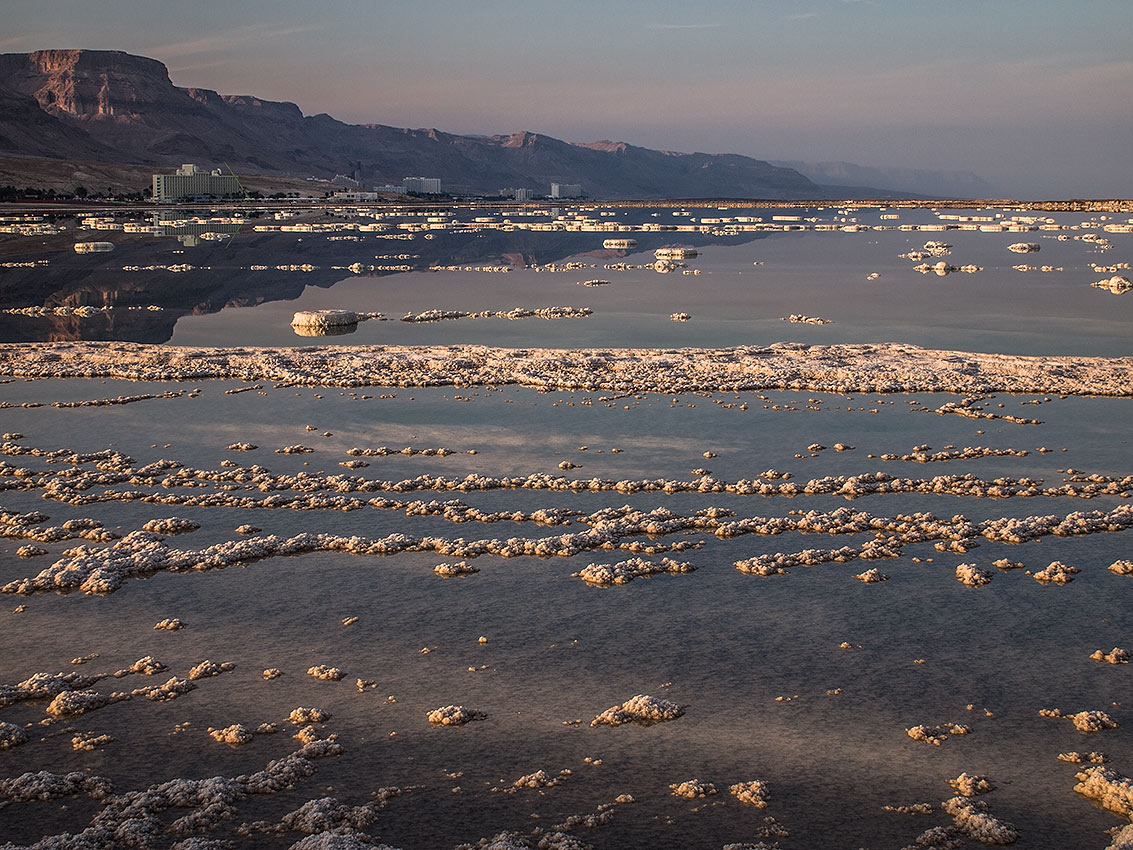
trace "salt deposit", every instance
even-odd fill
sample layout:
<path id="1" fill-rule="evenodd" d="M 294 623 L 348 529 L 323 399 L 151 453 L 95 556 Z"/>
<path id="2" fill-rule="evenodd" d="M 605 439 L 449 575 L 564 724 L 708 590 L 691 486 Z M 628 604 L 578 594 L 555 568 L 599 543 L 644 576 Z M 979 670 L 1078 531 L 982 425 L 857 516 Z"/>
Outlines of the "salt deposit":
<path id="1" fill-rule="evenodd" d="M 200 529 L 200 523 L 190 519 L 175 517 L 151 520 L 142 526 L 143 530 L 158 534 L 180 534 L 194 531 Z"/>
<path id="2" fill-rule="evenodd" d="M 890 577 L 876 568 L 872 568 L 862 573 L 855 575 L 854 578 L 865 583 L 873 583 L 887 581 Z"/>
<path id="3" fill-rule="evenodd" d="M 105 747 L 115 740 L 109 735 L 92 732 L 79 732 L 72 736 L 72 749 L 76 751 L 94 751 Z"/>
<path id="4" fill-rule="evenodd" d="M 647 726 L 676 719 L 684 714 L 685 707 L 667 700 L 647 695 L 636 695 L 620 705 L 616 705 L 597 715 L 591 723 L 591 727 L 603 725 L 616 726 L 628 723 L 634 723 Z"/>
<path id="5" fill-rule="evenodd" d="M 337 681 L 342 679 L 345 674 L 340 668 L 323 665 L 311 666 L 307 671 L 307 675 L 319 680 L 330 681 Z"/>
<path id="6" fill-rule="evenodd" d="M 992 572 L 978 568 L 975 564 L 961 564 L 956 567 L 956 580 L 970 587 L 978 587 L 990 583 L 992 576 Z"/>
<path id="7" fill-rule="evenodd" d="M 690 799 L 702 798 L 717 794 L 717 790 L 712 783 L 703 781 L 699 779 L 692 779 L 677 783 L 668 785 L 674 796 Z"/>
<path id="8" fill-rule="evenodd" d="M 441 577 L 452 577 L 470 575 L 479 572 L 479 568 L 464 561 L 460 561 L 455 563 L 443 563 L 439 564 L 434 567 L 434 572 Z"/>
<path id="9" fill-rule="evenodd" d="M 676 392 L 703 390 L 735 391 L 774 388 L 848 392 L 1036 392 L 1075 395 L 1133 396 L 1133 358 L 1037 357 L 930 350 L 897 343 L 817 346 L 786 342 L 763 348 L 652 350 L 647 349 L 591 350 L 526 349 L 519 355 L 513 350 L 475 346 L 365 346 L 328 349 L 215 349 L 142 345 L 130 343 L 68 342 L 65 346 L 46 343 L 0 344 L 0 375 L 12 377 L 108 377 L 147 381 L 221 379 L 273 381 L 289 385 L 382 386 L 493 385 L 518 384 L 559 388 Z"/>
<path id="10" fill-rule="evenodd" d="M 1101 806 L 1133 821 L 1133 780 L 1109 768 L 1098 766 L 1087 768 L 1075 775 L 1079 782 L 1074 787 L 1074 791 L 1097 802 Z"/>
<path id="11" fill-rule="evenodd" d="M 1113 665 L 1129 663 L 1130 657 L 1130 653 L 1126 650 L 1120 648 L 1114 647 L 1110 652 L 1106 653 L 1102 649 L 1097 650 L 1088 657 L 1097 662 L 1105 662 Z"/>
<path id="12" fill-rule="evenodd" d="M 21 727 L 4 721 L 0 721 L 0 750 L 6 750 L 27 742 L 28 738 L 26 733 Z"/>
<path id="13" fill-rule="evenodd" d="M 204 678 L 217 676 L 224 672 L 228 672 L 235 668 L 235 663 L 231 662 L 227 662 L 217 663 L 210 660 L 205 660 L 191 669 L 188 674 L 189 680 L 196 680 Z"/>
<path id="14" fill-rule="evenodd" d="M 207 731 L 212 738 L 218 742 L 226 744 L 230 746 L 238 746 L 250 743 L 253 739 L 253 734 L 241 724 L 234 724 L 227 727 L 220 729 L 209 727 Z"/>
<path id="15" fill-rule="evenodd" d="M 289 722 L 297 726 L 301 726 L 313 723 L 323 723 L 330 719 L 330 714 L 322 709 L 311 707 L 300 707 L 291 711 L 288 717 Z"/>
<path id="16" fill-rule="evenodd" d="M 1058 561 L 1053 561 L 1047 567 L 1040 571 L 1036 571 L 1032 576 L 1036 581 L 1043 584 L 1052 584 L 1064 585 L 1073 580 L 1073 576 L 1081 571 L 1077 568 Z"/>
<path id="17" fill-rule="evenodd" d="M 653 562 L 640 558 L 634 558 L 613 564 L 590 564 L 577 573 L 571 574 L 588 583 L 598 585 L 623 585 L 639 577 L 655 575 L 663 573 L 680 574 L 695 571 L 696 567 L 686 562 L 679 562 L 669 558 L 663 558 L 658 562 Z"/>
<path id="18" fill-rule="evenodd" d="M 459 726 L 474 721 L 487 719 L 486 713 L 459 705 L 448 705 L 433 710 L 427 713 L 427 720 L 434 725 L 453 726 Z"/>
<path id="19" fill-rule="evenodd" d="M 1118 575 L 1133 575 L 1133 560 L 1117 560 L 1107 568 L 1112 572 Z"/>
<path id="20" fill-rule="evenodd" d="M 731 785 L 728 791 L 742 803 L 758 808 L 766 808 L 770 797 L 769 784 L 760 780 L 752 780 Z"/>
<path id="21" fill-rule="evenodd" d="M 1074 714 L 1066 714 L 1059 709 L 1039 709 L 1039 715 L 1044 717 L 1066 719 L 1072 722 L 1076 729 L 1083 734 L 1089 734 L 1119 727 L 1119 724 L 1103 711 L 1099 710 L 1084 710 Z"/>
<path id="22" fill-rule="evenodd" d="M 963 772 L 955 779 L 948 782 L 956 792 L 965 797 L 972 797 L 992 791 L 994 787 L 986 776 L 973 775 Z"/>
<path id="23" fill-rule="evenodd" d="M 1092 283 L 1091 286 L 1106 290 L 1116 295 L 1120 295 L 1133 290 L 1133 283 L 1128 278 L 1119 275 L 1115 275 L 1110 278 Z"/>
<path id="24" fill-rule="evenodd" d="M 1017 242 L 1008 246 L 1008 250 L 1017 253 L 1029 253 L 1039 251 L 1041 247 L 1038 243 Z"/>
<path id="25" fill-rule="evenodd" d="M 180 619 L 174 618 L 167 618 L 160 621 L 153 626 L 153 630 L 176 631 L 185 627 L 185 625 Z"/>
<path id="26" fill-rule="evenodd" d="M 1012 844 L 1019 839 L 1019 833 L 1012 825 L 993 816 L 987 812 L 987 806 L 981 801 L 973 801 L 963 797 L 955 797 L 942 803 L 942 809 L 952 817 L 956 826 L 967 838 L 987 844 L 1000 845 Z"/>

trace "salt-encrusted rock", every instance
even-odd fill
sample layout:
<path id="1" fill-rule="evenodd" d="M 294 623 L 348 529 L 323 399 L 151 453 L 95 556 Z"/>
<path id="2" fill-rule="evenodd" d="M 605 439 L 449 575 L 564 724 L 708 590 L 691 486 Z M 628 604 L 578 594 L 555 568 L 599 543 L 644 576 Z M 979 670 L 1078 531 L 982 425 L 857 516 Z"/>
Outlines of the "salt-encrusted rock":
<path id="1" fill-rule="evenodd" d="M 1133 850 L 1133 824 L 1129 824 L 1111 833 L 1111 844 L 1104 850 Z"/>
<path id="2" fill-rule="evenodd" d="M 562 781 L 560 776 L 553 776 L 542 769 L 521 777 L 511 784 L 513 788 L 537 788 L 552 787 L 558 785 Z"/>
<path id="3" fill-rule="evenodd" d="M 1075 775 L 1079 782 L 1072 790 L 1095 801 L 1105 808 L 1133 821 L 1133 780 L 1109 768 L 1098 766 L 1087 768 Z"/>
<path id="4" fill-rule="evenodd" d="M 282 671 L 278 668 L 268 668 L 262 671 L 262 676 L 264 680 L 271 680 L 279 677 L 283 675 Z"/>
<path id="5" fill-rule="evenodd" d="M 57 695 L 46 708 L 46 712 L 54 717 L 74 716 L 101 708 L 110 703 L 111 699 L 108 695 L 92 691 L 66 691 Z"/>
<path id="6" fill-rule="evenodd" d="M 149 700 L 159 702 L 167 702 L 195 689 L 195 685 L 190 680 L 172 677 L 162 685 L 142 688 L 132 691 L 131 695 L 144 697 Z"/>
<path id="7" fill-rule="evenodd" d="M 979 568 L 974 564 L 963 563 L 957 566 L 955 572 L 957 581 L 971 587 L 978 587 L 990 583 L 992 575 L 991 571 L 983 570 Z"/>
<path id="8" fill-rule="evenodd" d="M 2 721 L 0 721 L 0 750 L 6 750 L 18 746 L 27 742 L 28 737 L 24 729 L 17 725 Z"/>
<path id="9" fill-rule="evenodd" d="M 1052 562 L 1044 569 L 1033 574 L 1033 578 L 1037 581 L 1043 584 L 1047 584 L 1052 583 L 1062 585 L 1066 584 L 1073 580 L 1073 575 L 1081 572 L 1078 568 L 1068 565 L 1056 560 Z"/>
<path id="10" fill-rule="evenodd" d="M 168 618 L 160 621 L 153 626 L 154 630 L 176 631 L 185 627 L 185 624 L 179 618 Z"/>
<path id="11" fill-rule="evenodd" d="M 120 673 L 130 673 L 144 675 L 154 675 L 168 669 L 169 666 L 159 661 L 152 656 L 146 656 L 135 661 L 132 665 Z"/>
<path id="12" fill-rule="evenodd" d="M 76 751 L 93 751 L 109 745 L 114 739 L 109 735 L 92 732 L 77 732 L 72 737 L 72 748 Z"/>
<path id="13" fill-rule="evenodd" d="M 674 796 L 682 797 L 688 799 L 695 799 L 717 794 L 717 790 L 712 783 L 703 781 L 699 779 L 692 779 L 677 783 L 668 785 Z"/>
<path id="14" fill-rule="evenodd" d="M 287 850 L 399 850 L 384 843 L 379 844 L 364 834 L 353 831 L 326 831 L 307 836 L 291 845 Z"/>
<path id="15" fill-rule="evenodd" d="M 337 681 L 342 679 L 345 674 L 340 668 L 323 665 L 311 666 L 307 671 L 307 675 L 320 680 L 329 681 Z"/>
<path id="16" fill-rule="evenodd" d="M 942 803 L 942 809 L 952 817 L 957 828 L 968 838 L 983 843 L 997 845 L 1013 844 L 1019 837 L 1017 830 L 1009 823 L 1002 821 L 987 813 L 987 805 L 981 801 L 973 801 L 963 797 L 954 797 Z"/>
<path id="17" fill-rule="evenodd" d="M 1097 662 L 1104 662 L 1115 665 L 1129 663 L 1130 653 L 1124 649 L 1115 647 L 1108 653 L 1104 653 L 1101 649 L 1097 650 L 1088 657 Z"/>
<path id="18" fill-rule="evenodd" d="M 453 577 L 469 575 L 479 572 L 479 568 L 464 561 L 460 561 L 453 563 L 445 563 L 437 564 L 434 568 L 434 572 L 441 577 Z"/>
<path id="19" fill-rule="evenodd" d="M 36 557 L 48 554 L 48 550 L 41 547 L 30 544 L 21 546 L 17 550 L 17 556 L 23 558 L 29 558 Z"/>
<path id="20" fill-rule="evenodd" d="M 232 746 L 238 746 L 249 743 L 253 740 L 253 733 L 241 724 L 234 724 L 227 727 L 220 729 L 209 727 L 207 731 L 212 738 L 217 741 Z"/>
<path id="21" fill-rule="evenodd" d="M 432 710 L 426 714 L 429 722 L 435 725 L 452 726 L 459 726 L 474 721 L 487 719 L 486 713 L 459 705 L 449 705 Z"/>
<path id="22" fill-rule="evenodd" d="M 1084 734 L 1094 733 L 1109 729 L 1119 728 L 1119 724 L 1103 711 L 1097 710 L 1087 710 L 1068 716 L 1078 731 Z"/>
<path id="23" fill-rule="evenodd" d="M 303 726 L 313 723 L 323 723 L 330 719 L 330 713 L 318 708 L 310 707 L 300 707 L 291 711 L 288 718 L 289 722 L 297 726 Z"/>
<path id="24" fill-rule="evenodd" d="M 766 782 L 758 780 L 734 784 L 729 787 L 730 793 L 743 803 L 761 809 L 766 807 L 770 798 L 769 786 Z"/>
<path id="25" fill-rule="evenodd" d="M 65 774 L 57 774 L 46 771 L 24 773 L 14 778 L 0 779 L 0 802 L 29 802 L 35 800 L 46 801 L 83 793 L 96 800 L 103 800 L 114 791 L 111 782 L 104 777 L 92 776 L 84 772 L 72 772 Z M 66 844 L 55 844 L 60 850 L 64 850 Z"/>
<path id="26" fill-rule="evenodd" d="M 616 705 L 597 715 L 591 723 L 591 727 L 603 725 L 616 726 L 631 722 L 641 725 L 651 725 L 676 719 L 684 714 L 684 706 L 664 699 L 646 695 L 636 695 L 620 705 Z"/>
<path id="27" fill-rule="evenodd" d="M 1014 243 L 1008 246 L 1008 250 L 1017 253 L 1029 253 L 1039 251 L 1041 246 L 1037 243 L 1030 243 L 1021 242 L 1017 243 Z"/>
<path id="28" fill-rule="evenodd" d="M 994 787 L 985 776 L 971 775 L 964 772 L 954 779 L 948 782 L 956 792 L 965 797 L 972 797 L 992 791 Z"/>
<path id="29" fill-rule="evenodd" d="M 242 524 L 235 529 L 236 533 L 244 535 L 251 535 L 260 533 L 262 529 L 256 526 L 249 524 Z"/>
<path id="30" fill-rule="evenodd" d="M 664 573 L 675 574 L 688 573 L 697 570 L 694 565 L 668 558 L 662 558 L 659 563 L 640 558 L 633 558 L 613 564 L 591 564 L 571 576 L 577 577 L 588 583 L 598 585 L 624 585 L 636 578 Z"/>
<path id="31" fill-rule="evenodd" d="M 1112 572 L 1118 575 L 1133 575 L 1133 560 L 1117 560 L 1107 568 Z"/>
<path id="32" fill-rule="evenodd" d="M 245 442 L 237 442 L 227 446 L 225 450 L 232 451 L 253 451 L 259 448 L 257 445 Z"/>
<path id="33" fill-rule="evenodd" d="M 210 660 L 205 660 L 191 669 L 188 674 L 189 680 L 198 680 L 202 678 L 214 677 L 234 669 L 236 665 L 232 662 L 227 662 L 217 663 Z"/>
<path id="34" fill-rule="evenodd" d="M 1108 757 L 1103 753 L 1094 751 L 1086 753 L 1074 751 L 1061 753 L 1057 756 L 1058 760 L 1071 763 L 1082 763 L 1103 764 L 1108 761 Z"/>
<path id="35" fill-rule="evenodd" d="M 175 517 L 150 520 L 142 526 L 143 530 L 157 534 L 168 534 L 173 535 L 191 532 L 200 529 L 200 523 L 190 519 Z"/>
<path id="36" fill-rule="evenodd" d="M 288 828 L 311 835 L 329 831 L 360 830 L 373 823 L 376 814 L 370 806 L 353 807 L 346 805 L 331 797 L 326 797 L 307 801 L 297 809 L 281 817 L 281 823 Z"/>
<path id="37" fill-rule="evenodd" d="M 887 581 L 890 577 L 876 568 L 872 568 L 862 573 L 855 575 L 854 578 L 864 583 L 874 583 Z"/>
<path id="38" fill-rule="evenodd" d="M 936 746 L 940 746 L 947 738 L 947 734 L 942 734 L 936 729 L 928 727 L 924 725 L 919 725 L 905 729 L 906 733 L 911 739 L 924 742 Z"/>

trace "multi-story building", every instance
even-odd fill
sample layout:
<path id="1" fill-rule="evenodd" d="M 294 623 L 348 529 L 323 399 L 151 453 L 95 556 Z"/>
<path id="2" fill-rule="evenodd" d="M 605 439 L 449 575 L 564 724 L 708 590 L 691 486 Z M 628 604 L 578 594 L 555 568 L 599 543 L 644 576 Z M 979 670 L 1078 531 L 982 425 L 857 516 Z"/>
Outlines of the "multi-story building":
<path id="1" fill-rule="evenodd" d="M 582 188 L 580 184 L 551 183 L 550 197 L 555 198 L 576 198 L 582 196 Z"/>
<path id="2" fill-rule="evenodd" d="M 441 182 L 439 178 L 412 177 L 406 177 L 402 179 L 407 192 L 412 192 L 420 194 L 441 194 Z"/>
<path id="3" fill-rule="evenodd" d="M 152 179 L 152 190 L 154 201 L 173 201 L 189 198 L 211 196 L 219 197 L 243 192 L 235 175 L 223 175 L 219 169 L 208 172 L 201 171 L 195 164 L 184 164 L 173 174 L 153 174 Z"/>

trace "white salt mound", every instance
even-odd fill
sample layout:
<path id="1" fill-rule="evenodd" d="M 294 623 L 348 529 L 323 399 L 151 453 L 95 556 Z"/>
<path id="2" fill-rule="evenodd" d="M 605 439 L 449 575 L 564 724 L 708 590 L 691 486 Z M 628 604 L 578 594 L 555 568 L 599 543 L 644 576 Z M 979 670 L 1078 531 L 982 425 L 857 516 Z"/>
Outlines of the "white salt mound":
<path id="1" fill-rule="evenodd" d="M 765 782 L 760 780 L 747 781 L 729 786 L 729 791 L 742 803 L 758 808 L 765 808 L 770 797 L 769 785 Z"/>
<path id="2" fill-rule="evenodd" d="M 449 705 L 427 712 L 427 720 L 434 725 L 453 726 L 459 726 L 474 721 L 487 719 L 487 713 L 457 705 Z"/>
<path id="3" fill-rule="evenodd" d="M 640 725 L 651 725 L 676 719 L 684 715 L 684 707 L 671 701 L 647 695 L 636 695 L 620 705 L 613 706 L 600 714 L 590 723 L 592 727 L 602 725 L 617 726 L 627 723 L 636 723 Z"/>
<path id="4" fill-rule="evenodd" d="M 688 799 L 693 799 L 702 798 L 717 794 L 717 790 L 712 783 L 703 781 L 699 779 L 692 779 L 677 783 L 668 785 L 674 796 L 682 797 Z"/>

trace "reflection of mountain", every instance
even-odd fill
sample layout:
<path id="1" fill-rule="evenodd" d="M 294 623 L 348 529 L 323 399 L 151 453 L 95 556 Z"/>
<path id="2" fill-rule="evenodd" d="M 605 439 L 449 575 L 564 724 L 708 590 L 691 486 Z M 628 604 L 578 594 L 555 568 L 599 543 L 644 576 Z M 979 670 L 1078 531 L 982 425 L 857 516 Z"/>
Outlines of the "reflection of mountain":
<path id="1" fill-rule="evenodd" d="M 502 186 L 520 186 L 547 193 L 551 182 L 579 184 L 590 197 L 657 198 L 732 197 L 779 199 L 824 197 L 827 192 L 794 170 L 744 156 L 654 151 L 618 142 L 569 143 L 531 132 L 491 136 L 458 136 L 434 130 L 411 130 L 379 125 L 350 125 L 323 114 L 305 117 L 295 104 L 174 86 L 162 62 L 118 51 L 49 50 L 0 56 L 0 151 L 28 156 L 168 166 L 191 161 L 214 168 L 226 162 L 242 173 L 299 174 L 325 178 L 359 172 L 369 185 L 398 184 L 410 173 L 438 177 L 447 192 L 493 194 Z"/>
<path id="2" fill-rule="evenodd" d="M 56 237 L 39 256 L 50 260 L 46 267 L 4 269 L 0 274 L 0 309 L 33 305 L 117 307 L 108 314 L 81 319 L 72 316 L 26 317 L 0 314 L 0 340 L 15 342 L 85 339 L 161 343 L 171 339 L 175 323 L 182 316 L 216 313 L 223 309 L 298 298 L 307 286 L 328 288 L 352 274 L 340 268 L 353 262 L 372 263 L 376 243 L 365 243 L 365 247 L 317 238 L 300 241 L 292 234 L 244 232 L 229 240 L 204 242 L 186 251 L 173 239 L 120 238 L 112 255 L 74 255 L 70 238 Z M 380 246 L 419 256 L 398 262 L 423 270 L 431 265 L 544 264 L 601 250 L 602 233 L 547 232 L 483 230 L 472 240 L 465 234 L 437 231 L 433 239 Z M 741 244 L 766 237 L 760 232 L 727 238 L 695 233 L 680 233 L 682 244 Z M 672 244 L 677 233 L 635 233 L 641 252 Z M 163 270 L 124 272 L 123 266 L 173 265 L 186 262 L 198 268 L 180 274 Z M 309 272 L 249 269 L 266 261 L 274 265 L 309 264 L 318 268 Z M 122 309 L 151 305 L 163 307 L 160 311 Z M 602 251 L 607 261 L 620 254 Z"/>

